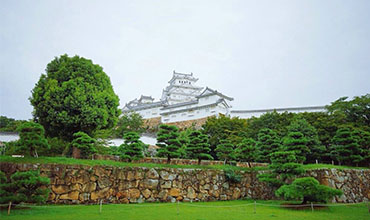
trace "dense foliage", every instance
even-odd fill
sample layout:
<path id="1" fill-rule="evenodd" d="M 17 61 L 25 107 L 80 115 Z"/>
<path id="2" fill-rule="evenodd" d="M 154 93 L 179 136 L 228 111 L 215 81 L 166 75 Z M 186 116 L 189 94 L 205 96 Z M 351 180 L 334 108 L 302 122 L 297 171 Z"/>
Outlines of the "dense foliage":
<path id="1" fill-rule="evenodd" d="M 304 138 L 304 145 L 308 148 L 302 147 L 304 148 L 302 153 L 306 152 L 305 156 L 308 163 L 313 163 L 317 160 L 321 160 L 322 156 L 326 149 L 325 148 L 321 143 L 318 136 L 317 130 L 303 118 L 299 117 L 301 118 L 295 118 L 290 124 L 287 128 L 288 134 L 292 132 L 299 132 L 303 135 L 302 140 L 302 142 Z"/>
<path id="2" fill-rule="evenodd" d="M 209 154 L 210 150 L 207 136 L 201 133 L 201 131 L 192 131 L 189 135 L 189 141 L 187 145 L 186 146 L 186 152 L 188 157 L 193 159 L 197 159 L 198 160 L 198 164 L 200 164 L 201 160 L 204 159 L 210 160 L 214 158 Z"/>
<path id="3" fill-rule="evenodd" d="M 159 126 L 159 130 L 157 134 L 157 144 L 160 148 L 157 155 L 161 157 L 166 157 L 167 159 L 167 163 L 170 163 L 171 158 L 179 158 L 181 154 L 180 151 L 182 145 L 179 139 L 179 132 L 177 127 L 169 125 L 163 124 Z"/>
<path id="4" fill-rule="evenodd" d="M 144 121 L 142 117 L 139 113 L 134 112 L 130 112 L 122 115 L 119 119 L 117 124 L 117 128 L 115 130 L 116 136 L 121 137 L 123 137 L 125 133 L 130 132 L 135 132 L 140 134 L 140 133 L 144 132 Z"/>
<path id="5" fill-rule="evenodd" d="M 256 142 L 251 138 L 245 138 L 247 139 L 243 139 L 242 142 L 237 145 L 236 154 L 236 158 L 240 161 L 249 163 L 248 164 L 250 168 L 250 162 L 255 160 L 256 156 L 256 150 L 255 152 L 256 146 Z"/>
<path id="6" fill-rule="evenodd" d="M 32 91 L 32 95 L 30 101 L 34 108 L 33 114 L 36 121 L 43 125 L 48 136 L 55 137 L 59 136 L 69 140 L 73 139 L 73 134 L 80 131 L 92 135 L 94 131 L 101 129 L 110 128 L 116 124 L 118 116 L 120 112 L 118 108 L 119 102 L 118 96 L 114 92 L 109 78 L 100 66 L 92 63 L 92 61 L 78 56 L 68 57 L 66 54 L 56 58 L 47 65 L 46 74 L 42 74 L 38 82 Z"/>
<path id="7" fill-rule="evenodd" d="M 294 154 L 298 163 L 302 163 L 306 160 L 306 156 L 310 153 L 310 150 L 307 145 L 309 141 L 305 138 L 301 132 L 290 132 L 283 140 L 283 150 L 287 151 L 291 151 L 295 153 Z"/>
<path id="8" fill-rule="evenodd" d="M 328 112 L 278 113 L 275 111 L 264 114 L 259 117 L 254 117 L 247 119 L 232 118 L 225 116 L 215 117 L 209 118 L 203 126 L 203 132 L 208 135 L 211 149 L 211 153 L 216 159 L 220 159 L 216 152 L 217 146 L 226 141 L 234 146 L 240 145 L 244 139 L 251 138 L 256 142 L 255 152 L 250 161 L 271 163 L 271 154 L 278 151 L 290 150 L 294 150 L 297 162 L 312 163 L 344 163 L 341 154 L 345 154 L 344 148 L 337 144 L 338 140 L 334 138 L 339 130 L 344 127 L 350 127 L 352 131 L 353 139 L 359 146 L 352 144 L 351 151 L 352 157 L 346 159 L 345 165 L 370 166 L 370 128 L 369 123 L 370 113 L 370 93 L 363 96 L 356 97 L 352 100 L 347 100 L 347 98 L 341 98 L 326 107 Z M 243 155 L 238 153 L 234 159 L 239 161 L 243 160 Z"/>
<path id="9" fill-rule="evenodd" d="M 270 160 L 271 154 L 277 151 L 281 148 L 280 139 L 275 131 L 272 130 L 268 128 L 264 128 L 263 130 L 262 128 L 258 134 L 258 137 L 256 147 L 258 151 L 258 154 L 256 159 L 260 162 L 268 162 L 269 164 Z"/>
<path id="10" fill-rule="evenodd" d="M 134 160 L 138 160 L 144 157 L 144 153 L 146 146 L 140 139 L 140 137 L 138 133 L 134 132 L 128 132 L 124 134 L 124 143 L 118 148 L 119 156 L 123 159 L 130 161 Z"/>
<path id="11" fill-rule="evenodd" d="M 45 177 L 41 177 L 39 171 L 35 171 L 17 172 L 11 175 L 8 181 L 4 173 L 0 171 L 0 204 L 10 203 L 17 204 L 21 202 L 32 203 L 44 203 L 47 198 L 49 193 L 49 189 L 43 187 L 50 184 L 50 179 Z"/>
<path id="12" fill-rule="evenodd" d="M 338 129 L 335 136 L 333 137 L 332 141 L 333 145 L 331 147 L 331 156 L 332 156 L 334 160 L 336 160 L 341 164 L 348 164 L 355 163 L 357 164 L 363 160 L 362 154 L 363 148 L 362 150 L 359 143 L 359 139 L 356 135 L 355 137 L 353 130 L 349 127 L 343 127 L 339 129 Z"/>
<path id="13" fill-rule="evenodd" d="M 225 164 L 230 161 L 235 160 L 236 155 L 235 146 L 228 140 L 222 140 L 217 146 L 215 150 L 216 154 L 219 159 L 219 160 L 223 160 Z"/>
<path id="14" fill-rule="evenodd" d="M 40 124 L 32 122 L 25 122 L 19 126 L 17 130 L 18 130 L 20 138 L 17 144 L 18 145 L 18 149 L 17 151 L 27 156 L 31 156 L 38 157 L 38 151 L 45 151 L 50 148 L 46 138 L 45 139 L 44 133 L 44 129 Z"/>
<path id="15" fill-rule="evenodd" d="M 202 126 L 204 134 L 208 135 L 209 139 L 209 142 L 211 150 L 211 155 L 216 159 L 220 159 L 216 154 L 215 148 L 223 141 L 227 139 L 230 143 L 234 145 L 238 144 L 242 140 L 245 135 L 245 130 L 247 127 L 246 119 L 232 118 L 222 115 L 218 117 L 211 117 L 207 119 L 206 123 Z"/>
<path id="16" fill-rule="evenodd" d="M 342 195 L 342 190 L 335 189 L 322 185 L 320 185 L 318 181 L 314 178 L 310 177 L 306 177 L 302 178 L 298 178 L 293 181 L 292 184 L 286 185 L 281 186 L 275 193 L 277 196 L 282 197 L 287 200 L 301 200 L 303 205 L 309 202 L 313 202 L 326 203 L 327 201 L 335 196 L 339 196 Z"/>
<path id="17" fill-rule="evenodd" d="M 12 118 L 9 118 L 5 116 L 0 116 L 0 131 L 3 132 L 15 132 L 17 131 L 17 127 L 18 127 L 23 123 L 27 121 L 23 120 L 16 120 Z"/>
<path id="18" fill-rule="evenodd" d="M 95 139 L 91 137 L 87 134 L 83 132 L 76 132 L 73 136 L 74 138 L 72 142 L 71 141 L 71 146 L 74 148 L 78 149 L 80 153 L 80 157 L 83 158 L 88 158 L 93 154 L 97 152 L 97 151 L 94 145 L 96 141 Z"/>
<path id="19" fill-rule="evenodd" d="M 293 180 L 296 176 L 304 173 L 305 172 L 303 168 L 302 164 L 297 163 L 297 160 L 294 151 L 279 151 L 271 154 L 271 163 L 269 166 L 271 172 L 258 175 L 258 180 L 269 183 L 272 186 L 279 187 Z"/>

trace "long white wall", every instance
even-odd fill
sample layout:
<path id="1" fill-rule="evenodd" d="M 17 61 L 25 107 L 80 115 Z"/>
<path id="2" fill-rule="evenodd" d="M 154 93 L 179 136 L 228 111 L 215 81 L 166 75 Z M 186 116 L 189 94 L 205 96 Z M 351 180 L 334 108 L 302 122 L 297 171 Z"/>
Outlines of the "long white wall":
<path id="1" fill-rule="evenodd" d="M 230 116 L 233 117 L 237 117 L 245 119 L 253 117 L 259 117 L 264 114 L 266 113 L 275 111 L 279 113 L 289 112 L 292 113 L 313 112 L 324 112 L 326 111 L 325 106 L 315 106 L 313 107 L 308 107 L 286 108 L 274 109 L 254 110 L 233 110 L 230 112 Z"/>

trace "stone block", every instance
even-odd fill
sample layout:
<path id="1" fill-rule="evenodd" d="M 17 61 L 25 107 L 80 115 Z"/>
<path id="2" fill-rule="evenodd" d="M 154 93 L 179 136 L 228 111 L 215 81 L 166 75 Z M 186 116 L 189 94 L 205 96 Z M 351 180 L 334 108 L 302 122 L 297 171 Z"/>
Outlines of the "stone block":
<path id="1" fill-rule="evenodd" d="M 56 193 L 57 194 L 64 194 L 69 192 L 70 190 L 68 186 L 64 185 L 52 185 L 52 191 Z"/>
<path id="2" fill-rule="evenodd" d="M 136 199 L 140 197 L 140 192 L 139 190 L 134 188 L 135 189 L 129 189 L 128 192 L 130 200 L 130 202 L 132 198 L 135 198 Z"/>
<path id="3" fill-rule="evenodd" d="M 159 179 L 159 175 L 157 171 L 153 168 L 152 168 L 146 173 L 145 177 L 146 175 L 146 178 L 151 179 Z"/>
<path id="4" fill-rule="evenodd" d="M 62 194 L 59 198 L 59 199 L 64 200 L 78 200 L 79 198 L 79 192 L 77 191 L 71 191 L 73 192 L 69 192 L 68 194 Z"/>

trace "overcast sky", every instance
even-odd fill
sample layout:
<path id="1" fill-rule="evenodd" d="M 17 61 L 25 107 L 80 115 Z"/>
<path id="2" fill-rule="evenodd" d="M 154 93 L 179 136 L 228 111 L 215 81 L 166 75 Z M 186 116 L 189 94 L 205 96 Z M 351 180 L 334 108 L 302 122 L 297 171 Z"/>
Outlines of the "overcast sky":
<path id="1" fill-rule="evenodd" d="M 198 85 L 212 88 L 234 98 L 233 105 L 234 110 L 325 105 L 343 96 L 359 96 L 370 92 L 370 1 L 329 0 L 261 1 L 229 1 L 204 0 L 188 1 L 163 0 L 143 1 L 60 1 L 24 1 L 2 0 L 0 10 L 0 49 L 1 99 L 0 114 L 18 119 L 31 119 L 32 107 L 28 100 L 32 89 L 49 62 L 55 57 L 63 54 L 83 56 L 102 66 L 110 78 L 116 93 L 119 97 L 121 106 L 142 94 L 160 98 L 162 90 L 170 79 L 174 70 L 187 73 L 192 72 L 199 78 Z"/>

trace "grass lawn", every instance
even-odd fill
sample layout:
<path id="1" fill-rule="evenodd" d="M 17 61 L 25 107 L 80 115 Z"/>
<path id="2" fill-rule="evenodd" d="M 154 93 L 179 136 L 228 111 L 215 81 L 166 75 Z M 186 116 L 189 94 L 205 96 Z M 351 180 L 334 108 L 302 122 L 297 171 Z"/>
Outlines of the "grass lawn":
<path id="1" fill-rule="evenodd" d="M 78 159 L 63 157 L 42 157 L 36 158 L 32 157 L 18 158 L 14 158 L 10 156 L 0 156 L 0 162 L 25 163 L 32 163 L 49 164 L 56 163 L 54 164 L 85 165 L 93 166 L 96 165 L 104 165 L 122 167 L 146 167 L 150 168 L 155 167 L 181 168 L 209 169 L 223 169 L 230 168 L 234 170 L 264 170 L 269 169 L 266 167 L 245 168 L 227 165 L 211 165 L 207 166 L 203 165 L 179 165 L 163 164 L 141 163 L 132 163 L 122 162 L 107 160 L 96 160 Z M 306 170 L 311 169 L 334 168 L 339 169 L 370 169 L 363 167 L 358 167 L 340 166 L 328 164 L 307 164 L 303 166 Z"/>
<path id="2" fill-rule="evenodd" d="M 338 220 L 351 219 L 355 220 L 370 219 L 370 214 L 365 203 L 354 205 L 345 205 L 329 207 L 312 212 L 310 208 L 306 210 L 291 210 L 286 208 L 276 207 L 282 202 L 278 201 L 257 201 L 256 212 L 255 214 L 253 201 L 241 200 L 236 201 L 214 202 L 184 203 L 177 204 L 171 203 L 155 203 L 133 204 L 111 204 L 102 206 L 102 213 L 99 213 L 99 205 L 60 205 L 38 206 L 33 206 L 29 209 L 12 210 L 11 215 L 7 216 L 6 209 L 0 212 L 1 219 L 44 220 L 48 219 L 53 220 L 76 220 L 85 219 L 92 220 L 99 219 L 116 220 L 128 219 L 132 220 L 137 219 L 161 219 L 213 219 L 277 219 L 291 220 L 302 219 L 333 219 Z"/>

